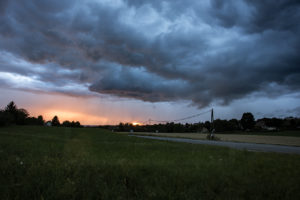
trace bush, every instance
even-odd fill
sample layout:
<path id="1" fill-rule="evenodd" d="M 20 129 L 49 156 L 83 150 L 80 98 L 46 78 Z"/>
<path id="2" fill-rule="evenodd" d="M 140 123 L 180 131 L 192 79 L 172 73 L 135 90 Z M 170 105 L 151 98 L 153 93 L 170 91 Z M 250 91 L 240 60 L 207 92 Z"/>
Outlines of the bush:
<path id="1" fill-rule="evenodd" d="M 5 126 L 10 125 L 13 121 L 13 116 L 9 113 L 4 111 L 0 111 L 0 126 Z"/>

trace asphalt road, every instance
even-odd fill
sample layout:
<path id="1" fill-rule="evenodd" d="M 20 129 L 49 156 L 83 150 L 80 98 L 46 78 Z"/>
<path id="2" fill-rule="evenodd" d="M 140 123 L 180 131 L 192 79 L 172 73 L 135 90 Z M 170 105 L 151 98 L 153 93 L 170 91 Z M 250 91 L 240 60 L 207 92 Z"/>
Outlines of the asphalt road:
<path id="1" fill-rule="evenodd" d="M 214 141 L 206 140 L 198 140 L 192 139 L 176 138 L 164 137 L 148 136 L 132 135 L 128 135 L 131 136 L 138 137 L 142 138 L 160 140 L 166 141 L 181 142 L 195 144 L 201 144 L 210 145 L 223 146 L 238 149 L 245 149 L 249 151 L 270 152 L 285 153 L 296 154 L 300 154 L 300 147 L 292 146 L 277 145 L 265 144 L 248 143 L 234 142 Z"/>

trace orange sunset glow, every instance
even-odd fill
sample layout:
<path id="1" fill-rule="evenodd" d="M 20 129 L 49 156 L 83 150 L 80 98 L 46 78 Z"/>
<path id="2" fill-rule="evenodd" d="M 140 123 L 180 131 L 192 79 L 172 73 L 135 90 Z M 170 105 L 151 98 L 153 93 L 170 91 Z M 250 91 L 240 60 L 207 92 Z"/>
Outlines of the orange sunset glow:
<path id="1" fill-rule="evenodd" d="M 134 126 L 138 126 L 142 125 L 142 123 L 136 122 L 132 122 L 133 127 Z"/>
<path id="2" fill-rule="evenodd" d="M 142 122 L 150 118 L 161 119 L 167 119 L 172 118 L 168 115 L 177 116 L 176 112 L 181 113 L 183 109 L 177 106 L 175 109 L 168 104 L 154 104 L 148 103 L 148 104 L 137 102 L 139 101 L 126 100 L 116 101 L 113 99 L 107 98 L 109 99 L 104 98 L 100 99 L 96 97 L 79 97 L 60 94 L 36 93 L 28 91 L 14 90 L 8 90 L 0 87 L 0 93 L 4 95 L 0 95 L 1 107 L 3 108 L 11 101 L 15 101 L 15 102 L 19 108 L 24 108 L 31 114 L 29 115 L 35 117 L 42 115 L 45 120 L 51 120 L 55 115 L 58 116 L 60 123 L 66 120 L 73 121 L 78 121 L 84 125 L 104 125 L 106 124 L 115 125 L 121 122 L 126 123 L 131 123 L 135 126 L 144 124 Z M 188 112 L 184 115 L 188 115 L 193 109 L 189 107 L 184 109 Z"/>
<path id="3" fill-rule="evenodd" d="M 94 116 L 84 113 L 78 113 L 70 111 L 51 110 L 47 111 L 44 111 L 44 115 L 43 115 L 45 119 L 50 119 L 54 116 L 56 115 L 58 116 L 60 121 L 62 122 L 66 120 L 73 121 L 79 121 L 83 124 L 90 124 L 94 125 L 99 124 L 105 124 L 109 121 L 107 118 L 98 116 Z"/>

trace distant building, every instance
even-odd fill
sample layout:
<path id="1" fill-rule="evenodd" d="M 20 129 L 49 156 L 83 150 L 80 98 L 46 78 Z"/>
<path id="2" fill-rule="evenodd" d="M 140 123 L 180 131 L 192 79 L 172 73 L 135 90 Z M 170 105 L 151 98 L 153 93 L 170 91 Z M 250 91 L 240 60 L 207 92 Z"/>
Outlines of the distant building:
<path id="1" fill-rule="evenodd" d="M 45 126 L 49 126 L 47 127 L 52 126 L 52 122 L 51 121 L 47 121 L 45 124 Z"/>
<path id="2" fill-rule="evenodd" d="M 278 129 L 275 127 L 266 127 L 266 130 L 271 131 L 276 131 Z"/>
<path id="3" fill-rule="evenodd" d="M 266 125 L 265 121 L 261 120 L 260 120 L 256 122 L 255 127 L 261 129 L 271 131 L 275 131 L 278 129 L 275 127 L 270 127 Z"/>
<path id="4" fill-rule="evenodd" d="M 260 120 L 256 122 L 255 127 L 258 128 L 265 129 L 266 125 L 264 121 L 262 120 Z"/>

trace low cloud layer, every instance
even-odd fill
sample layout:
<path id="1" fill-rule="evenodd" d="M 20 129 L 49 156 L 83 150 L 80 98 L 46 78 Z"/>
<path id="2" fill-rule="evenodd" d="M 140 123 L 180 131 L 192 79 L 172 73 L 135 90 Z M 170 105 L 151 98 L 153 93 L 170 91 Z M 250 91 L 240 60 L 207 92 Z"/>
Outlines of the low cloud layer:
<path id="1" fill-rule="evenodd" d="M 0 71 L 29 77 L 46 85 L 45 90 L 56 90 L 60 87 L 69 87 L 68 92 L 79 94 L 74 86 L 81 86 L 82 95 L 93 92 L 153 102 L 187 100 L 201 108 L 213 102 L 225 104 L 252 94 L 276 97 L 300 91 L 300 23 L 300 2 L 296 0 L 263 1 L 257 0 L 226 1 L 218 0 L 194 1 L 171 0 L 167 1 L 145 0 L 123 0 L 105 1 L 87 0 L 83 1 L 75 0 L 8 0 L 0 2 Z M 88 91 L 82 91 L 84 87 Z"/>

